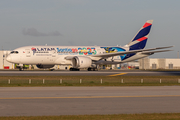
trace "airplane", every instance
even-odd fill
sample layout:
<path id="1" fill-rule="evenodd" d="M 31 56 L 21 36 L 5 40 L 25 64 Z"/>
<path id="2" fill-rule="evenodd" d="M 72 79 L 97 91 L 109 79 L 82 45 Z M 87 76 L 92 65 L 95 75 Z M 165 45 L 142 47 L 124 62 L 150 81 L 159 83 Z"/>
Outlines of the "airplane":
<path id="1" fill-rule="evenodd" d="M 88 71 L 94 70 L 93 71 L 97 70 L 97 69 L 99 65 L 112 64 L 119 64 L 132 61 L 146 57 L 155 53 L 171 51 L 171 50 L 165 48 L 170 48 L 174 46 L 161 47 L 148 49 L 144 49 L 146 45 L 150 31 L 153 21 L 154 20 L 149 20 L 145 22 L 145 23 L 130 42 L 126 45 L 122 47 L 118 46 L 27 46 L 18 48 L 12 51 L 8 56 L 6 60 L 9 62 L 18 64 L 19 70 L 23 70 L 23 64 L 30 65 L 35 65 L 39 68 L 51 68 L 55 66 L 53 65 L 71 65 L 70 71 L 79 71 L 79 69 L 83 68 L 87 68 Z M 160 49 L 166 49 L 164 50 L 158 50 Z"/>

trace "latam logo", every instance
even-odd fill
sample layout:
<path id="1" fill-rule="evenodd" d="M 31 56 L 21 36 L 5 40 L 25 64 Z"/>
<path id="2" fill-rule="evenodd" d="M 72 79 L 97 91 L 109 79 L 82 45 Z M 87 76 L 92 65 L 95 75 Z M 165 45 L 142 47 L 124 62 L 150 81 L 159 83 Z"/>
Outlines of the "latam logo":
<path id="1" fill-rule="evenodd" d="M 32 50 L 39 51 L 52 51 L 56 49 L 54 48 L 36 48 L 32 47 L 31 50 L 34 51 Z"/>
<path id="2" fill-rule="evenodd" d="M 32 47 L 31 49 L 33 52 L 33 56 L 36 52 L 36 48 Z"/>
<path id="3" fill-rule="evenodd" d="M 31 50 L 33 51 L 33 55 L 36 53 L 49 53 L 49 51 L 55 51 L 55 48 L 36 48 L 32 47 Z"/>

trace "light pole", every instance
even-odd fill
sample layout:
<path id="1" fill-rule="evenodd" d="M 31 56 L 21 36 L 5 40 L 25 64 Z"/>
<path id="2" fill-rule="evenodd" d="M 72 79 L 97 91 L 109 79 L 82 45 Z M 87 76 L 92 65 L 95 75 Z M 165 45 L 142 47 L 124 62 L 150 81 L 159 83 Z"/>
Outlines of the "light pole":
<path id="1" fill-rule="evenodd" d="M 3 59 L 3 70 L 4 68 L 4 52 L 3 47 L 2 45 L 2 49 Z"/>

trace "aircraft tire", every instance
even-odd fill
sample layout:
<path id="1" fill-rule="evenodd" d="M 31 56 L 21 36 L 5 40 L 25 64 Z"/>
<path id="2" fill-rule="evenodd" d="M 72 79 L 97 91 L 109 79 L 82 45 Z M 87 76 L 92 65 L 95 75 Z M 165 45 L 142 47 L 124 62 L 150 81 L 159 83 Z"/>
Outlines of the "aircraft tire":
<path id="1" fill-rule="evenodd" d="M 91 71 L 91 68 L 86 69 L 89 71 Z"/>
<path id="2" fill-rule="evenodd" d="M 79 71 L 81 69 L 71 68 L 68 70 L 73 71 Z"/>
<path id="3" fill-rule="evenodd" d="M 19 68 L 19 71 L 23 71 L 24 69 L 23 68 Z"/>

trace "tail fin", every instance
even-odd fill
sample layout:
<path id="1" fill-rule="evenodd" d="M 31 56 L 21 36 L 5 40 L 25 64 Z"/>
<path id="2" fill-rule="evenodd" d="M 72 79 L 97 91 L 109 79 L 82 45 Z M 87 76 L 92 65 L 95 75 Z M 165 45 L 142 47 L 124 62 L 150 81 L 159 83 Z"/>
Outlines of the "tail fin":
<path id="1" fill-rule="evenodd" d="M 138 32 L 128 45 L 129 46 L 129 50 L 134 50 L 143 49 L 145 46 L 149 35 L 153 20 L 148 20 Z"/>

